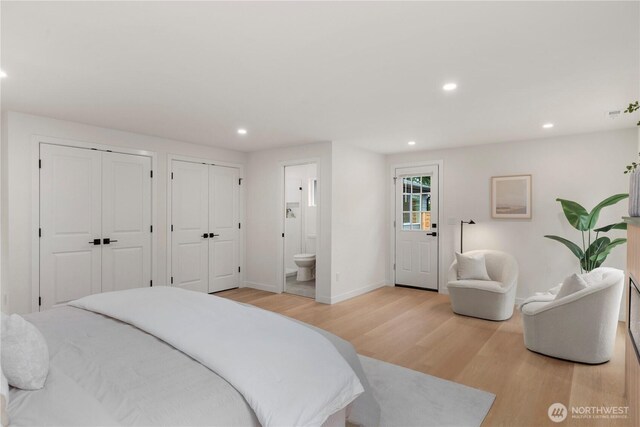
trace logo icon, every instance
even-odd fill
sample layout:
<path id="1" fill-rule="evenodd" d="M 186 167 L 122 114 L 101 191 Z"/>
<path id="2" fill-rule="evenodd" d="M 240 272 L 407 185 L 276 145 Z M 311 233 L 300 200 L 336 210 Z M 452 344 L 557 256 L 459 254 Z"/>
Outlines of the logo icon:
<path id="1" fill-rule="evenodd" d="M 559 423 L 565 420 L 568 414 L 566 406 L 561 403 L 553 403 L 548 410 L 548 416 L 550 420 L 556 423 Z"/>

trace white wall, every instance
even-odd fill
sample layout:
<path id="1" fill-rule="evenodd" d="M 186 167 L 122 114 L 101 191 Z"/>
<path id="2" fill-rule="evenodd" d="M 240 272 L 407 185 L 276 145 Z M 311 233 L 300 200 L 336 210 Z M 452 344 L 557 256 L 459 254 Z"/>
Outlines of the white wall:
<path id="1" fill-rule="evenodd" d="M 7 123 L 8 115 L 3 112 L 1 116 L 0 133 L 0 306 L 3 312 L 8 312 L 8 296 L 4 289 L 7 283 L 8 277 L 8 271 L 7 267 L 8 263 L 8 221 L 6 220 L 8 212 L 5 208 L 8 206 L 8 196 L 7 179 L 8 175 L 7 138 Z"/>
<path id="2" fill-rule="evenodd" d="M 302 161 L 318 160 L 318 188 L 319 194 L 318 207 L 319 211 L 317 248 L 316 253 L 316 300 L 322 302 L 331 302 L 331 242 L 332 168 L 331 143 L 330 142 L 252 152 L 248 154 L 246 179 L 247 233 L 246 266 L 245 286 L 276 292 L 282 291 L 283 277 L 283 268 L 281 264 L 283 247 L 283 240 L 281 236 L 283 231 L 284 207 L 283 196 L 284 176 L 283 171 L 284 165 Z"/>
<path id="3" fill-rule="evenodd" d="M 3 220 L 3 244 L 7 244 L 6 258 L 2 271 L 4 277 L 2 291 L 8 302 L 5 311 L 22 313 L 31 311 L 32 302 L 37 295 L 31 295 L 31 262 L 34 250 L 31 246 L 32 233 L 38 224 L 32 224 L 31 198 L 32 190 L 33 143 L 31 138 L 35 135 L 67 139 L 134 149 L 153 151 L 157 154 L 157 164 L 154 170 L 153 208 L 156 215 L 154 226 L 154 233 L 158 243 L 153 255 L 153 282 L 161 285 L 166 284 L 166 253 L 167 239 L 166 232 L 167 154 L 174 154 L 241 164 L 247 162 L 245 153 L 153 137 L 30 115 L 9 112 L 3 127 L 3 162 L 7 162 L 6 175 L 7 179 L 3 181 L 2 197 Z"/>
<path id="4" fill-rule="evenodd" d="M 332 295 L 331 302 L 335 303 L 361 294 L 384 285 L 386 281 L 386 267 L 388 258 L 386 222 L 388 178 L 386 171 L 385 156 L 341 143 L 334 143 L 332 153 L 333 162 L 332 241 Z"/>
<path id="5" fill-rule="evenodd" d="M 472 218 L 478 223 L 465 229 L 465 249 L 488 248 L 500 249 L 515 254 L 521 269 L 518 298 L 547 289 L 578 268 L 573 256 L 561 245 L 543 238 L 543 234 L 557 234 L 577 240 L 580 235 L 568 225 L 555 198 L 560 197 L 576 200 L 589 208 L 608 195 L 628 191 L 628 178 L 620 172 L 637 154 L 640 133 L 635 129 L 530 141 L 384 156 L 342 143 L 324 143 L 244 153 L 11 112 L 2 116 L 1 178 L 2 219 L 2 309 L 11 312 L 29 312 L 35 296 L 31 292 L 32 233 L 37 225 L 31 223 L 31 207 L 33 147 L 32 137 L 36 135 L 153 151 L 158 155 L 154 172 L 154 207 L 157 217 L 154 225 L 158 246 L 154 254 L 154 283 L 166 284 L 166 163 L 167 153 L 242 164 L 246 164 L 244 187 L 246 202 L 246 237 L 245 285 L 275 292 L 281 291 L 283 278 L 280 262 L 283 246 L 283 166 L 298 161 L 318 160 L 319 191 L 317 301 L 337 302 L 360 294 L 393 281 L 388 266 L 390 239 L 389 220 L 391 165 L 443 159 L 444 189 L 440 235 L 443 240 L 443 264 L 448 267 L 459 244 L 459 220 Z M 529 221 L 491 220 L 489 205 L 491 176 L 529 173 L 533 175 L 533 219 Z M 601 223 L 614 222 L 626 213 L 626 203 L 602 211 Z M 606 265 L 625 268 L 625 249 L 619 246 L 609 258 Z M 443 289 L 446 275 L 442 272 L 440 285 Z"/>
<path id="6" fill-rule="evenodd" d="M 388 166 L 412 162 L 443 160 L 444 188 L 442 198 L 444 217 L 440 219 L 440 237 L 443 241 L 443 264 L 448 268 L 454 258 L 454 251 L 459 250 L 459 219 L 474 219 L 478 225 L 465 226 L 465 251 L 483 248 L 502 250 L 514 254 L 521 268 L 517 296 L 523 298 L 539 291 L 544 291 L 558 283 L 567 275 L 579 269 L 576 259 L 565 247 L 558 243 L 544 238 L 544 234 L 556 234 L 577 242 L 581 234 L 568 224 L 556 199 L 560 197 L 577 201 L 589 210 L 604 198 L 614 194 L 628 192 L 628 177 L 623 174 L 624 166 L 637 156 L 637 129 L 622 130 L 528 141 L 394 155 L 387 156 Z M 490 214 L 490 177 L 497 175 L 533 174 L 533 216 L 531 220 L 492 220 Z M 627 212 L 627 202 L 623 202 L 603 210 L 599 224 L 618 222 Z M 626 246 L 620 246 L 613 251 L 604 265 L 624 269 Z M 445 289 L 446 274 L 440 274 L 440 289 Z M 624 232 L 618 231 L 610 235 L 624 236 Z M 389 191 L 386 202 L 391 203 Z M 456 225 L 447 225 L 450 220 Z"/>

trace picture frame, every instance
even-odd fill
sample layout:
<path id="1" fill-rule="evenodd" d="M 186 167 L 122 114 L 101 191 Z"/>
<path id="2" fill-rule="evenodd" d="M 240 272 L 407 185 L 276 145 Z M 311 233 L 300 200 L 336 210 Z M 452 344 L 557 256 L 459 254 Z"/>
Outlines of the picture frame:
<path id="1" fill-rule="evenodd" d="M 528 174 L 523 175 L 495 176 L 491 178 L 491 217 L 494 219 L 532 219 L 532 175 Z"/>

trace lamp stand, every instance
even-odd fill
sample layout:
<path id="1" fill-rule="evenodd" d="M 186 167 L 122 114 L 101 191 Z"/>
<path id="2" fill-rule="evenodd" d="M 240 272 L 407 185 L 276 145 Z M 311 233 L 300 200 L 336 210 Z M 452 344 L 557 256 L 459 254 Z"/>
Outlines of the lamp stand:
<path id="1" fill-rule="evenodd" d="M 463 234 L 464 224 L 468 224 L 472 225 L 475 224 L 474 220 L 470 219 L 472 220 L 466 221 L 461 220 L 460 223 L 460 229 L 461 227 L 460 236 L 460 253 L 464 253 L 463 250 Z"/>

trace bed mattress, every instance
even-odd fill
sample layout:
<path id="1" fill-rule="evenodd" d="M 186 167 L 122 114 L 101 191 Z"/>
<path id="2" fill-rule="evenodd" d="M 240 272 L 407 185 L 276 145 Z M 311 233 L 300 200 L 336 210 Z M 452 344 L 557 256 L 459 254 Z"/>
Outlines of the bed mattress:
<path id="1" fill-rule="evenodd" d="M 8 411 L 12 425 L 174 425 L 259 426 L 254 413 L 240 393 L 220 376 L 166 343 L 132 326 L 98 314 L 68 306 L 64 306 L 43 312 L 24 316 L 42 332 L 48 344 L 50 356 L 50 371 L 44 388 L 36 391 L 11 390 Z M 330 340 L 355 371 L 366 391 L 353 403 L 349 421 L 357 425 L 375 426 L 379 417 L 379 409 L 353 347 L 347 342 L 327 332 L 308 325 Z"/>

